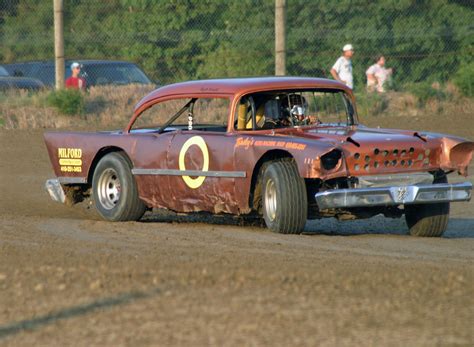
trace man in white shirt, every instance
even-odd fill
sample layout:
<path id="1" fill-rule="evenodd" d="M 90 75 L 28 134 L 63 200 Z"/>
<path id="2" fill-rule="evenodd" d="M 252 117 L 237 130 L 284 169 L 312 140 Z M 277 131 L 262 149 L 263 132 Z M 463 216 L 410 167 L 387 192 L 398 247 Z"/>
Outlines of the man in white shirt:
<path id="1" fill-rule="evenodd" d="M 387 69 L 383 66 L 385 66 L 385 59 L 383 55 L 379 55 L 376 60 L 376 64 L 369 67 L 366 72 L 367 80 L 367 87 L 368 91 L 373 91 L 375 90 L 381 93 L 385 92 L 384 84 L 391 75 L 392 73 L 392 69 Z"/>
<path id="2" fill-rule="evenodd" d="M 350 88 L 353 89 L 353 82 L 352 65 L 351 58 L 354 52 L 353 46 L 350 44 L 346 44 L 343 48 L 343 55 L 336 61 L 331 70 L 331 74 L 335 80 L 337 80 L 345 84 Z"/>

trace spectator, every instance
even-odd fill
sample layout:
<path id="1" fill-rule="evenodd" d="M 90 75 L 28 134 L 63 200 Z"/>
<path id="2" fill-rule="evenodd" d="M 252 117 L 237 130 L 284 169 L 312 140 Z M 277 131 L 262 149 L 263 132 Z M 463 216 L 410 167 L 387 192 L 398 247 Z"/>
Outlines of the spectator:
<path id="1" fill-rule="evenodd" d="M 352 44 L 346 44 L 343 48 L 343 55 L 340 57 L 338 59 L 331 69 L 331 74 L 335 80 L 337 80 L 345 84 L 350 88 L 353 89 L 353 82 L 352 65 L 351 58 L 354 52 Z"/>
<path id="2" fill-rule="evenodd" d="M 67 79 L 65 83 L 67 88 L 77 89 L 82 90 L 86 90 L 86 84 L 85 80 L 81 77 L 79 77 L 81 66 L 78 62 L 73 62 L 70 67 L 72 72 L 72 75 Z"/>
<path id="3" fill-rule="evenodd" d="M 384 56 L 380 55 L 376 59 L 376 63 L 368 68 L 366 72 L 367 78 L 367 90 L 372 92 L 375 91 L 382 93 L 386 91 L 384 85 L 392 74 L 392 69 L 385 69 L 385 60 Z"/>

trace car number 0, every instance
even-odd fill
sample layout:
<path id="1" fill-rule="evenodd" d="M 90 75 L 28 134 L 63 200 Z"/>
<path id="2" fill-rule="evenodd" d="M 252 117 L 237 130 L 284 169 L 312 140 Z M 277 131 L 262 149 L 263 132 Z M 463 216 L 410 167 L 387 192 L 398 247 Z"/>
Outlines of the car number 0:
<path id="1" fill-rule="evenodd" d="M 185 155 L 189 148 L 193 145 L 197 145 L 200 149 L 203 155 L 203 167 L 201 171 L 207 172 L 209 168 L 209 154 L 207 146 L 204 140 L 201 136 L 193 136 L 186 141 L 183 145 L 180 151 L 179 156 L 179 169 L 182 171 L 186 171 L 185 162 Z M 199 188 L 203 183 L 206 177 L 207 176 L 200 176 L 195 178 L 191 178 L 190 176 L 183 175 L 182 177 L 187 186 L 193 189 Z"/>

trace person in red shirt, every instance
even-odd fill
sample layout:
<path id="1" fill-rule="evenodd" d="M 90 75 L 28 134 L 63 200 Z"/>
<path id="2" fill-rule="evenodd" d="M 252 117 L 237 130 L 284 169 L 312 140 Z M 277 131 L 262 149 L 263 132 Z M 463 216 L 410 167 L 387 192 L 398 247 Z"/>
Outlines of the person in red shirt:
<path id="1" fill-rule="evenodd" d="M 66 83 L 66 88 L 70 88 L 82 90 L 86 90 L 86 84 L 85 80 L 81 77 L 79 77 L 81 66 L 79 63 L 75 62 L 74 61 L 71 65 L 72 75 L 66 80 L 65 85 Z"/>

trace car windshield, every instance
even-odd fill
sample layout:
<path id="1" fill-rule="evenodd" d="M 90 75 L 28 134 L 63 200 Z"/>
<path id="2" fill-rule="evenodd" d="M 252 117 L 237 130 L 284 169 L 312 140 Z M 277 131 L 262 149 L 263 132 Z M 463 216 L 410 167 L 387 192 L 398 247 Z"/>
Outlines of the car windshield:
<path id="1" fill-rule="evenodd" d="M 8 72 L 7 71 L 4 67 L 0 66 L 0 76 L 4 77 L 9 76 Z"/>
<path id="2" fill-rule="evenodd" d="M 296 127 L 305 126 L 328 125 L 350 125 L 354 123 L 354 109 L 351 100 L 344 91 L 331 89 L 315 89 L 311 90 L 292 90 L 265 92 L 251 94 L 243 97 L 240 102 L 237 108 L 235 118 L 235 128 L 238 130 L 255 130 Z"/>
<path id="3" fill-rule="evenodd" d="M 82 72 L 83 77 L 85 77 L 89 85 L 121 84 L 128 84 L 132 83 L 145 84 L 150 84 L 152 83 L 148 77 L 134 64 L 99 64 L 95 65 L 84 65 Z"/>

